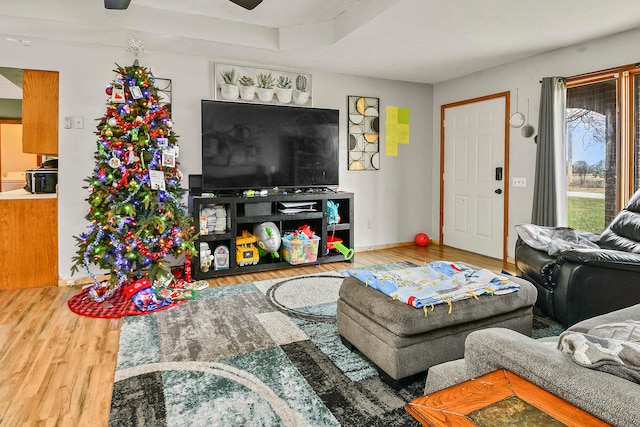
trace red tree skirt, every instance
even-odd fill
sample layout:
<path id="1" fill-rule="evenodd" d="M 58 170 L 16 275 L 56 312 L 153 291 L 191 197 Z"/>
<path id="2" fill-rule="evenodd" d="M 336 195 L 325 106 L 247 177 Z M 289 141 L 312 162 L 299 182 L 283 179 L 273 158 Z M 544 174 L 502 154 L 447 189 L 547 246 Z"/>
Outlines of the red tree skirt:
<path id="1" fill-rule="evenodd" d="M 153 311 L 144 312 L 139 310 L 131 299 L 124 294 L 124 286 L 120 286 L 111 297 L 104 301 L 99 303 L 93 300 L 89 292 L 90 287 L 83 290 L 69 299 L 68 306 L 71 311 L 79 315 L 97 318 L 120 318 L 124 316 L 148 314 L 167 309 L 188 301 L 186 300 L 180 300 L 174 301 L 169 305 Z"/>

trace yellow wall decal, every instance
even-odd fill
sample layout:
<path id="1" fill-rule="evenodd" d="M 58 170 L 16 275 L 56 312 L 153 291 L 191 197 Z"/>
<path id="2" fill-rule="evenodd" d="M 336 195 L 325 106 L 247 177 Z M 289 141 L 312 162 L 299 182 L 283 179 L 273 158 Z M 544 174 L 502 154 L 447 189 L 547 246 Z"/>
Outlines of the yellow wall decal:
<path id="1" fill-rule="evenodd" d="M 409 144 L 410 140 L 410 109 L 391 106 L 386 106 L 386 145 L 385 154 L 388 156 L 398 156 L 398 144 Z"/>

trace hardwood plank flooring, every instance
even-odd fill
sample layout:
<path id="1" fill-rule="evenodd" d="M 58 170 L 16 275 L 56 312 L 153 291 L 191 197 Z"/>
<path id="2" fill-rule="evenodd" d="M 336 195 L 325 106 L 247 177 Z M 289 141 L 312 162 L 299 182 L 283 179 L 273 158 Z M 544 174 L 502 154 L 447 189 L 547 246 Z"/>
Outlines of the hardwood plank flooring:
<path id="1" fill-rule="evenodd" d="M 67 301 L 81 289 L 63 286 L 0 291 L 0 426 L 107 426 L 121 323 L 121 319 L 97 319 L 76 315 L 67 308 Z M 403 261 L 409 261 L 420 264 L 436 260 L 459 260 L 496 271 L 504 269 L 514 274 L 514 266 L 495 259 L 447 247 L 432 245 L 425 247 L 408 245 L 388 249 L 355 253 L 353 263 L 333 263 L 316 266 L 309 266 L 258 273 L 223 277 L 209 280 L 211 286 L 217 286 L 324 272 L 340 269 Z"/>

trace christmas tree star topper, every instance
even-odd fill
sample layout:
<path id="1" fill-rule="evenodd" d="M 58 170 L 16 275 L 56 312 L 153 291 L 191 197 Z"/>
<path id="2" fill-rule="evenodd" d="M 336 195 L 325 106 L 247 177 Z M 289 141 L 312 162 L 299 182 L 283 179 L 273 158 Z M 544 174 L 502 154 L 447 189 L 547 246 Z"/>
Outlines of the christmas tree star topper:
<path id="1" fill-rule="evenodd" d="M 137 60 L 139 54 L 143 53 L 145 52 L 144 41 L 140 39 L 137 35 L 134 35 L 128 39 L 127 42 L 127 50 L 128 52 L 132 52 L 134 54 L 134 58 Z"/>

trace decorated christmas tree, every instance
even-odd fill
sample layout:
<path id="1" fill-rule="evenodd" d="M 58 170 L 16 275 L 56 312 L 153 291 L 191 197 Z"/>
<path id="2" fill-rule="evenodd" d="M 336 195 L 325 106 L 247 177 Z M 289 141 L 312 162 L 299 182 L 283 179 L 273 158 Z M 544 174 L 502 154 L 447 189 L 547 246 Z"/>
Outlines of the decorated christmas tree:
<path id="1" fill-rule="evenodd" d="M 88 231 L 76 237 L 78 249 L 73 261 L 72 273 L 83 266 L 94 280 L 91 294 L 96 301 L 107 299 L 118 287 L 143 278 L 150 283 L 171 281 L 172 276 L 170 262 L 184 258 L 186 278 L 190 280 L 190 256 L 196 253 L 194 243 L 195 236 L 191 218 L 181 200 L 186 191 L 181 186 L 182 174 L 178 168 L 179 148 L 167 107 L 161 104 L 152 72 L 139 65 L 137 58 L 132 66 L 125 67 L 117 66 L 115 81 L 107 86 L 108 104 L 106 112 L 97 125 L 97 146 L 94 171 L 85 181 L 89 183 L 88 212 L 85 217 L 90 223 Z M 99 282 L 89 268 L 92 264 L 110 272 L 109 281 Z"/>

